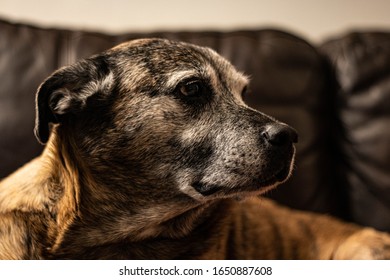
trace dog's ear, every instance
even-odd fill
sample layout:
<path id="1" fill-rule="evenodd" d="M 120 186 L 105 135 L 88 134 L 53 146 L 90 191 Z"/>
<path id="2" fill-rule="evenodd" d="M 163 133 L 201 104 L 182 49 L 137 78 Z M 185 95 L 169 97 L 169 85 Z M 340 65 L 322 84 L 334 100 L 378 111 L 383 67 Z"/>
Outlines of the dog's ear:
<path id="1" fill-rule="evenodd" d="M 73 65 L 62 68 L 55 72 L 42 83 L 38 89 L 36 96 L 36 116 L 34 132 L 39 142 L 43 144 L 47 142 L 50 134 L 50 123 L 60 123 L 67 114 L 76 114 L 84 110 L 90 97 L 99 94 L 103 96 L 107 96 L 111 92 L 113 84 L 113 74 L 110 70 L 107 61 L 102 57 L 97 56 L 86 60 L 83 60 Z"/>

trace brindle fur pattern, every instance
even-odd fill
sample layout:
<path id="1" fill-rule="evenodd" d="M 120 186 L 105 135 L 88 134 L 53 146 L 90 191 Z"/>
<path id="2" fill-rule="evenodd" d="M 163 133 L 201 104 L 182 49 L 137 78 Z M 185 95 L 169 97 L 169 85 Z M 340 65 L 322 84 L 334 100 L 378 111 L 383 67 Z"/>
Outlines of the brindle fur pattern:
<path id="1" fill-rule="evenodd" d="M 42 83 L 37 93 L 37 113 L 35 133 L 39 141 L 46 144 L 43 154 L 0 182 L 0 258 L 7 259 L 272 259 L 390 258 L 390 238 L 387 234 L 341 222 L 329 217 L 286 209 L 258 196 L 287 179 L 291 172 L 295 151 L 296 133 L 290 127 L 246 106 L 241 97 L 249 80 L 212 50 L 188 44 L 158 39 L 145 39 L 125 43 L 103 53 L 58 70 Z"/>

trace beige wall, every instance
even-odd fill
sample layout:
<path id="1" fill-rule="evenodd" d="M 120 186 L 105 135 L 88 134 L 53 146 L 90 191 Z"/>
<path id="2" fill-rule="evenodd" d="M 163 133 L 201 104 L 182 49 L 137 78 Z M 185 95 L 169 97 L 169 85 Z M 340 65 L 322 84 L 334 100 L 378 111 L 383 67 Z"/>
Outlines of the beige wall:
<path id="1" fill-rule="evenodd" d="M 215 0 L 162 0 L 158 1 L 146 0 L 69 0 L 65 1 L 45 0 L 0 0 L 0 17 L 20 21 L 25 21 L 45 26 L 72 27 L 117 32 L 133 30 L 138 31 L 147 31 L 159 29 L 220 29 L 224 30 L 251 27 L 279 27 L 287 29 L 314 41 L 319 41 L 330 35 L 334 35 L 352 28 L 379 28 L 390 29 L 390 0 L 293 0 Z"/>

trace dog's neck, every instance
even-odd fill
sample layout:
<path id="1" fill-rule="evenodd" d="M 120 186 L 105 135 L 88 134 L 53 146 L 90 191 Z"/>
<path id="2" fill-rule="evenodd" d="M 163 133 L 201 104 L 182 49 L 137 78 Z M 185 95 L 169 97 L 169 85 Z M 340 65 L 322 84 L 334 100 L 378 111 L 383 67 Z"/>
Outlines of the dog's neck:
<path id="1" fill-rule="evenodd" d="M 175 203 L 140 205 L 132 205 L 133 201 L 129 201 L 127 207 L 123 207 L 123 198 L 112 195 L 107 187 L 99 185 L 85 168 L 82 161 L 78 158 L 77 151 L 71 142 L 60 140 L 54 135 L 48 143 L 41 160 L 48 162 L 53 167 L 50 179 L 52 186 L 61 187 L 51 191 L 62 194 L 57 201 L 54 215 L 56 219 L 57 229 L 50 231 L 56 235 L 49 239 L 55 240 L 50 248 L 54 255 L 64 257 L 71 256 L 74 252 L 68 248 L 87 250 L 91 248 L 119 243 L 140 244 L 145 240 L 149 242 L 154 239 L 177 240 L 184 238 L 194 231 L 206 226 L 215 214 L 211 215 L 221 202 L 201 204 L 179 199 Z"/>

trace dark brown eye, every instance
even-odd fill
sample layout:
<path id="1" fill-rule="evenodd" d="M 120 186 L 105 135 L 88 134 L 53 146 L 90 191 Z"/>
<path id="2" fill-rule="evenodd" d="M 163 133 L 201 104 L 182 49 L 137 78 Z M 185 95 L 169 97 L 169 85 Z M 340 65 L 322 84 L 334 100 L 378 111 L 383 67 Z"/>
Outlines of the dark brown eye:
<path id="1" fill-rule="evenodd" d="M 179 86 L 179 93 L 187 97 L 194 97 L 200 94 L 202 90 L 202 85 L 200 81 L 190 81 L 192 82 L 188 82 Z"/>

